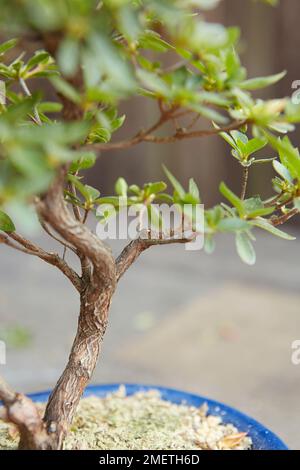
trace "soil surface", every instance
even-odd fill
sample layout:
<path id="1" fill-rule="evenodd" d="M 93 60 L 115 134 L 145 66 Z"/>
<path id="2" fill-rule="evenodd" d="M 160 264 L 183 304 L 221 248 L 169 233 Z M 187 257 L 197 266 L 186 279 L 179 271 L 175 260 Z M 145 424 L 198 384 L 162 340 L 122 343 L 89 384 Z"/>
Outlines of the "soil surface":
<path id="1" fill-rule="evenodd" d="M 157 391 L 142 392 L 126 397 L 124 386 L 120 387 L 119 391 L 104 398 L 92 397 L 82 399 L 73 423 L 70 433 L 65 442 L 65 450 L 72 450 L 76 449 L 85 450 L 225 450 L 247 450 L 251 448 L 251 439 L 244 433 L 239 432 L 233 425 L 222 423 L 221 417 L 209 415 L 209 410 L 205 404 L 200 408 L 184 405 L 177 405 L 161 399 Z M 13 450 L 17 448 L 18 440 L 18 434 L 13 427 L 0 421 L 0 450 Z M 44 405 L 40 405 L 41 413 Z"/>

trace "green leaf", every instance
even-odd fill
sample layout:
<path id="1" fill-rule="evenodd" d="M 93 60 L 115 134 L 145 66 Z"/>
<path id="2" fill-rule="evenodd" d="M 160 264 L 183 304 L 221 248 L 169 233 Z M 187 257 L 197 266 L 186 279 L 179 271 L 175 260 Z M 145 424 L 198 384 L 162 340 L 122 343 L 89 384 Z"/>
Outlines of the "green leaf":
<path id="1" fill-rule="evenodd" d="M 300 211 L 300 197 L 298 197 L 294 199 L 294 207 Z"/>
<path id="2" fill-rule="evenodd" d="M 68 177 L 68 181 L 70 181 L 79 191 L 83 196 L 85 193 L 85 185 L 82 183 L 81 182 L 78 177 L 69 174 Z"/>
<path id="3" fill-rule="evenodd" d="M 117 195 L 125 197 L 127 196 L 127 193 L 128 187 L 127 183 L 124 178 L 121 177 L 116 181 L 115 186 L 115 191 Z"/>
<path id="4" fill-rule="evenodd" d="M 91 143 L 106 143 L 110 141 L 111 137 L 111 132 L 106 128 L 97 126 L 93 128 L 88 137 L 88 142 Z"/>
<path id="5" fill-rule="evenodd" d="M 240 216 L 243 216 L 245 213 L 243 201 L 230 190 L 224 182 L 223 181 L 220 185 L 219 189 L 222 195 L 231 202 L 231 203 L 237 210 Z"/>
<path id="6" fill-rule="evenodd" d="M 208 235 L 206 235 L 204 241 L 204 249 L 207 254 L 212 254 L 214 252 L 215 248 L 215 240 L 212 236 Z"/>
<path id="7" fill-rule="evenodd" d="M 265 147 L 266 146 L 268 142 L 267 139 L 255 138 L 250 140 L 249 141 L 245 146 L 245 151 L 247 155 L 248 156 L 249 156 Z"/>
<path id="8" fill-rule="evenodd" d="M 76 73 L 79 63 L 79 43 L 75 40 L 71 38 L 65 38 L 62 42 L 59 48 L 57 58 L 58 64 L 62 72 L 66 77 L 70 77 Z"/>
<path id="9" fill-rule="evenodd" d="M 282 72 L 274 75 L 263 77 L 259 77 L 251 79 L 246 80 L 242 82 L 239 84 L 239 88 L 249 90 L 255 90 L 267 87 L 276 83 L 282 79 L 286 74 L 286 70 Z"/>
<path id="10" fill-rule="evenodd" d="M 288 101 L 285 110 L 285 116 L 289 123 L 299 123 L 300 119 L 300 107 L 299 105 L 300 103 L 294 105 L 292 101 Z M 298 97 L 298 95 L 299 91 L 296 91 Z"/>
<path id="11" fill-rule="evenodd" d="M 184 189 L 182 186 L 169 170 L 167 168 L 164 164 L 163 166 L 163 169 L 167 177 L 171 183 L 174 189 L 177 193 L 180 199 L 183 200 L 186 194 Z"/>
<path id="12" fill-rule="evenodd" d="M 111 130 L 114 132 L 120 128 L 123 124 L 126 118 L 126 116 L 125 114 L 116 118 L 111 121 Z"/>
<path id="13" fill-rule="evenodd" d="M 195 23 L 194 29 L 192 33 L 189 38 L 189 44 L 196 52 L 205 51 L 212 51 L 217 50 L 225 46 L 228 41 L 228 32 L 224 26 L 220 24 L 204 22 L 205 21 L 199 21 Z"/>
<path id="14" fill-rule="evenodd" d="M 248 144 L 249 140 L 246 134 L 241 132 L 237 130 L 234 130 L 230 132 L 231 135 L 237 144 L 243 143 L 244 145 Z"/>
<path id="15" fill-rule="evenodd" d="M 21 121 L 32 111 L 36 103 L 36 99 L 33 97 L 24 98 L 21 102 L 13 104 L 9 107 L 5 114 L 2 114 L 0 118 L 3 122 L 9 123 L 13 126 L 16 122 Z"/>
<path id="16" fill-rule="evenodd" d="M 118 206 L 114 205 L 110 203 L 108 203 L 114 207 L 106 207 L 105 206 L 104 211 L 102 207 L 102 212 L 100 215 L 97 211 L 96 218 L 101 222 L 99 223 L 105 224 L 111 217 L 115 217 L 118 210 Z"/>
<path id="17" fill-rule="evenodd" d="M 0 210 L 0 230 L 6 232 L 10 233 L 15 231 L 15 227 L 14 224 L 8 215 Z"/>
<path id="18" fill-rule="evenodd" d="M 68 180 L 72 183 L 81 194 L 87 202 L 94 202 L 99 198 L 100 192 L 96 189 L 88 185 L 85 185 L 82 183 L 80 181 L 76 176 L 68 174 Z"/>
<path id="19" fill-rule="evenodd" d="M 151 194 L 155 194 L 159 193 L 163 191 L 167 188 L 167 186 L 165 182 L 161 181 L 162 182 L 149 183 L 148 186 L 147 184 L 145 190 L 146 188 L 147 193 Z"/>
<path id="20" fill-rule="evenodd" d="M 256 256 L 255 251 L 251 242 L 248 234 L 244 232 L 241 232 L 236 234 L 236 245 L 237 251 L 242 261 L 249 265 L 254 265 L 256 261 Z"/>
<path id="21" fill-rule="evenodd" d="M 49 60 L 50 56 L 48 52 L 44 51 L 37 51 L 33 57 L 28 61 L 26 66 L 26 70 L 28 70 L 36 66 L 41 63 L 46 62 Z"/>
<path id="22" fill-rule="evenodd" d="M 276 160 L 273 161 L 273 166 L 276 172 L 286 181 L 292 184 L 293 183 L 293 179 L 289 171 L 283 164 Z"/>
<path id="23" fill-rule="evenodd" d="M 273 213 L 275 208 L 273 207 L 265 207 L 259 196 L 258 196 L 247 199 L 243 203 L 245 212 L 247 216 L 247 218 L 254 218 L 260 216 L 265 216 Z"/>
<path id="24" fill-rule="evenodd" d="M 137 196 L 139 196 L 141 192 L 141 188 L 137 185 L 130 185 L 128 189 L 128 191 L 129 191 Z"/>
<path id="25" fill-rule="evenodd" d="M 159 193 L 158 195 L 157 193 L 156 199 L 166 203 L 169 204 L 173 204 L 174 202 L 174 198 L 168 194 L 164 193 Z"/>
<path id="26" fill-rule="evenodd" d="M 278 229 L 266 220 L 262 218 L 259 218 L 249 222 L 253 225 L 264 230 L 265 230 L 278 237 L 287 240 L 295 240 L 295 237 L 292 236 Z"/>
<path id="27" fill-rule="evenodd" d="M 148 218 L 150 223 L 150 227 L 156 227 L 157 229 L 161 229 L 162 227 L 162 220 L 161 215 L 157 207 L 156 207 L 151 204 L 147 206 Z"/>
<path id="28" fill-rule="evenodd" d="M 269 157 L 271 158 L 255 159 L 252 164 L 264 164 L 273 162 L 276 158 L 277 157 Z"/>
<path id="29" fill-rule="evenodd" d="M 184 198 L 180 200 L 185 204 L 194 205 L 200 204 L 199 203 L 199 199 L 195 197 L 191 194 L 190 193 L 186 193 Z"/>
<path id="30" fill-rule="evenodd" d="M 259 196 L 255 196 L 247 199 L 243 202 L 245 210 L 247 214 L 251 214 L 254 210 L 256 210 L 264 208 L 263 202 Z"/>
<path id="31" fill-rule="evenodd" d="M 269 125 L 268 127 L 276 132 L 283 134 L 294 131 L 295 130 L 295 126 L 292 124 L 285 122 L 272 122 L 274 123 L 269 123 Z"/>
<path id="32" fill-rule="evenodd" d="M 121 200 L 120 202 L 120 197 L 116 196 L 110 196 L 112 197 L 107 197 L 97 198 L 94 202 L 100 205 L 103 204 L 110 204 L 117 208 L 119 207 Z M 123 200 L 122 202 L 124 202 Z"/>
<path id="33" fill-rule="evenodd" d="M 279 138 L 277 139 L 269 133 L 268 138 L 271 145 L 279 152 L 280 158 L 282 164 L 287 167 L 292 177 L 300 180 L 300 161 L 299 150 L 293 146 L 291 142 L 287 136 L 282 139 Z"/>
<path id="34" fill-rule="evenodd" d="M 253 219 L 253 218 L 265 216 L 270 215 L 273 213 L 276 208 L 274 207 L 262 207 L 264 208 L 254 210 L 246 214 L 248 219 Z"/>
<path id="35" fill-rule="evenodd" d="M 37 105 L 37 107 L 39 112 L 44 113 L 57 113 L 61 111 L 62 109 L 62 104 L 57 102 L 42 102 Z"/>
<path id="36" fill-rule="evenodd" d="M 228 121 L 227 117 L 224 116 L 219 112 L 214 109 L 198 104 L 196 104 L 190 103 L 186 106 L 193 110 L 197 112 L 201 115 L 212 121 L 217 123 L 226 124 Z"/>
<path id="37" fill-rule="evenodd" d="M 230 134 L 223 132 L 222 131 L 219 135 L 233 148 L 236 150 L 238 150 L 238 148 L 235 141 L 231 136 Z M 214 126 L 214 127 L 219 128 L 218 126 Z"/>
<path id="38" fill-rule="evenodd" d="M 94 69 L 95 80 L 88 86 L 95 86 L 101 77 L 105 77 L 104 97 L 111 93 L 111 95 L 115 97 L 126 96 L 136 90 L 136 83 L 133 76 L 132 69 L 128 60 L 125 60 L 119 49 L 114 44 L 101 30 L 101 27 L 93 30 L 95 31 L 89 33 L 89 50 L 91 57 L 88 65 L 86 63 L 84 71 L 86 79 L 89 83 L 88 77 L 90 74 L 90 66 Z M 98 73 L 98 80 L 97 77 L 97 71 Z"/>
<path id="39" fill-rule="evenodd" d="M 140 36 L 138 42 L 139 48 L 153 50 L 157 52 L 165 52 L 173 48 L 171 47 L 166 41 L 162 40 L 158 34 L 159 33 L 157 33 L 153 31 L 147 31 L 142 35 Z"/>
<path id="40" fill-rule="evenodd" d="M 126 39 L 129 39 L 129 41 L 136 41 L 138 37 L 141 32 L 141 25 L 138 20 L 138 16 L 135 10 L 129 4 L 121 6 L 119 10 L 118 15 L 118 22 L 120 29 L 121 33 L 123 33 Z"/>
<path id="41" fill-rule="evenodd" d="M 76 160 L 74 160 L 70 168 L 70 172 L 74 173 L 80 170 L 88 169 L 94 166 L 94 165 L 96 161 L 96 155 L 92 152 L 80 152 L 80 154 Z"/>
<path id="42" fill-rule="evenodd" d="M 5 42 L 0 45 L 0 55 L 4 54 L 5 52 L 14 47 L 15 47 L 18 41 L 18 39 L 11 39 Z"/>
<path id="43" fill-rule="evenodd" d="M 199 189 L 196 183 L 192 177 L 189 181 L 189 192 L 195 199 L 196 201 L 197 199 L 199 203 L 200 201 L 200 196 Z"/>
<path id="44" fill-rule="evenodd" d="M 236 217 L 229 217 L 224 219 L 223 219 L 219 222 L 218 227 L 218 229 L 222 232 L 232 232 L 243 231 L 249 229 L 249 224 L 244 220 L 240 219 Z"/>
<path id="45" fill-rule="evenodd" d="M 50 78 L 50 80 L 53 85 L 59 93 L 60 93 L 65 97 L 77 104 L 81 104 L 81 97 L 74 87 L 60 77 L 56 76 Z"/>
<path id="46" fill-rule="evenodd" d="M 87 202 L 92 202 L 98 199 L 100 195 L 100 191 L 93 187 L 88 185 L 84 185 L 85 191 L 85 198 L 89 201 Z"/>
<path id="47" fill-rule="evenodd" d="M 137 72 L 137 76 L 146 87 L 157 94 L 159 96 L 165 97 L 166 98 L 171 97 L 171 92 L 170 88 L 164 80 L 162 79 L 156 74 L 145 70 L 139 69 Z"/>
<path id="48" fill-rule="evenodd" d="M 224 211 L 222 207 L 219 205 L 218 205 L 209 210 L 205 211 L 205 217 L 207 225 L 212 228 L 216 228 L 224 215 Z"/>

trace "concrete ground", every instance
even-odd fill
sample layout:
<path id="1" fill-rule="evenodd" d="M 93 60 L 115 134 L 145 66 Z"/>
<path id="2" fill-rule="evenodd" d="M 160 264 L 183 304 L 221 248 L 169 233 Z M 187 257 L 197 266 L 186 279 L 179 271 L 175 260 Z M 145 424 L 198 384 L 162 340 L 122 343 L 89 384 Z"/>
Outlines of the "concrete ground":
<path id="1" fill-rule="evenodd" d="M 300 236 L 296 242 L 288 242 L 260 234 L 256 244 L 258 261 L 255 267 L 250 268 L 242 264 L 236 256 L 232 238 L 221 238 L 215 255 L 208 256 L 201 252 L 186 252 L 182 246 L 156 247 L 144 254 L 121 281 L 112 305 L 109 328 L 105 338 L 102 356 L 92 382 L 135 382 L 166 385 L 192 391 L 230 404 L 261 421 L 281 436 L 291 448 L 300 449 L 300 367 L 291 363 L 291 343 L 300 337 Z M 65 363 L 75 330 L 78 310 L 78 296 L 60 273 L 40 260 L 13 251 L 1 246 L 0 293 L 0 340 L 2 328 L 21 326 L 31 333 L 32 339 L 28 347 L 20 348 L 7 347 L 7 366 L 0 366 L 0 372 L 17 390 L 29 392 L 53 387 Z M 49 242 L 41 240 L 45 247 Z M 116 253 L 121 247 L 114 246 Z"/>

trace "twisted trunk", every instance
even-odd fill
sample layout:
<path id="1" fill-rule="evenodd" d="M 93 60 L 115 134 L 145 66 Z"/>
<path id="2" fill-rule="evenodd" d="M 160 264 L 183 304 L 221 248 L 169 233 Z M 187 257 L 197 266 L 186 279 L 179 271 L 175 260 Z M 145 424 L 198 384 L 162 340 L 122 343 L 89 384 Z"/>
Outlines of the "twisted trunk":
<path id="1" fill-rule="evenodd" d="M 79 401 L 85 388 L 90 380 L 98 359 L 101 348 L 102 339 L 107 327 L 108 315 L 111 300 L 112 292 L 107 289 L 99 292 L 92 288 L 88 287 L 81 295 L 81 305 L 77 333 L 71 351 L 67 365 L 51 395 L 48 402 L 44 418 L 48 432 L 55 435 L 55 448 L 60 449 L 70 426 Z"/>
<path id="2" fill-rule="evenodd" d="M 63 442 L 71 423 L 79 401 L 85 388 L 89 382 L 97 362 L 101 346 L 102 339 L 107 326 L 108 314 L 112 296 L 116 286 L 116 267 L 114 258 L 109 248 L 83 224 L 75 218 L 69 210 L 63 196 L 65 171 L 63 168 L 57 178 L 44 197 L 37 205 L 39 215 L 66 241 L 76 247 L 77 251 L 85 256 L 91 264 L 92 268 L 90 275 L 81 277 L 80 298 L 80 312 L 77 331 L 66 368 L 57 383 L 49 399 L 44 417 L 44 421 L 54 449 L 61 449 Z"/>

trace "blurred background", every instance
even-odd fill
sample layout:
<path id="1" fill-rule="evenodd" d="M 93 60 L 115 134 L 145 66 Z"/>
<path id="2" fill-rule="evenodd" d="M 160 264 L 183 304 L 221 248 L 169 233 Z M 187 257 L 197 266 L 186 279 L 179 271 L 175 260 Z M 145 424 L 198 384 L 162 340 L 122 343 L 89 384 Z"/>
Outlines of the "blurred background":
<path id="1" fill-rule="evenodd" d="M 252 269 L 242 264 L 235 253 L 234 239 L 224 236 L 219 238 L 216 253 L 210 257 L 201 252 L 186 252 L 182 246 L 152 248 L 140 258 L 120 283 L 112 305 L 110 323 L 104 342 L 102 356 L 92 382 L 141 382 L 183 388 L 230 404 L 255 417 L 280 435 L 291 448 L 300 449 L 300 366 L 292 365 L 292 342 L 300 338 L 300 243 L 299 224 L 288 225 L 285 230 L 298 236 L 296 241 L 288 242 L 258 233 L 256 246 L 258 258 L 257 264 Z M 0 371 L 14 387 L 21 391 L 29 392 L 53 387 L 65 364 L 75 331 L 78 312 L 78 299 L 72 288 L 59 272 L 38 260 L 1 246 L 0 293 L 0 338 L 7 343 L 7 365 L 0 365 Z M 222 179 L 238 192 L 240 188 L 240 169 L 219 137 L 159 146 L 144 144 L 127 151 L 106 153 L 99 157 L 98 166 L 88 176 L 90 183 L 101 188 L 103 193 L 110 193 L 117 176 L 122 175 L 131 183 L 141 183 L 162 178 L 161 163 L 165 163 L 185 184 L 191 175 L 199 184 L 205 205 L 219 202 L 218 185 Z M 241 49 L 243 62 L 252 76 L 272 74 L 285 69 L 289 72 L 281 83 L 267 90 L 263 97 L 291 96 L 291 82 L 300 79 L 299 51 L 300 37 L 298 21 L 300 13 L 300 0 L 282 0 L 280 6 L 275 9 L 246 0 L 224 0 L 216 11 L 208 15 L 212 20 L 240 26 L 242 31 Z M 132 135 L 155 120 L 157 109 L 149 102 L 138 100 L 123 105 L 127 119 L 124 127 L 115 138 Z M 272 169 L 267 165 L 251 172 L 249 192 L 269 195 Z M 59 249 L 42 237 L 37 241 L 44 246 Z M 116 254 L 122 249 L 121 243 L 113 242 L 112 247 Z M 294 143 L 300 145 L 299 134 L 294 133 Z"/>

